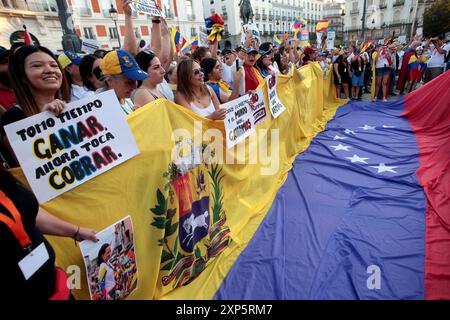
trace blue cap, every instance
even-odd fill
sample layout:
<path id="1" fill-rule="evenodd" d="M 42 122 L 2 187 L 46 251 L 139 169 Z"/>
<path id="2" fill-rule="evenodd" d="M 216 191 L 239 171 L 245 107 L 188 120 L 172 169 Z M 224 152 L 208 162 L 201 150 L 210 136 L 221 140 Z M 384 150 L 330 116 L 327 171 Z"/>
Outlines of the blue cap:
<path id="1" fill-rule="evenodd" d="M 257 54 L 258 52 L 258 50 L 252 47 L 248 47 L 247 49 L 246 47 L 246 53 L 248 54 L 252 53 Z"/>
<path id="2" fill-rule="evenodd" d="M 102 60 L 100 65 L 103 75 L 121 75 L 127 78 L 132 80 L 139 81 L 143 80 L 149 77 L 147 73 L 141 70 L 135 59 L 133 58 L 131 54 L 126 51 L 122 50 L 115 50 L 106 54 Z"/>
<path id="3" fill-rule="evenodd" d="M 73 63 L 73 64 L 78 65 L 81 61 L 83 57 L 75 52 L 73 51 L 68 50 L 58 56 L 58 60 L 62 68 L 64 69 L 68 66 Z"/>

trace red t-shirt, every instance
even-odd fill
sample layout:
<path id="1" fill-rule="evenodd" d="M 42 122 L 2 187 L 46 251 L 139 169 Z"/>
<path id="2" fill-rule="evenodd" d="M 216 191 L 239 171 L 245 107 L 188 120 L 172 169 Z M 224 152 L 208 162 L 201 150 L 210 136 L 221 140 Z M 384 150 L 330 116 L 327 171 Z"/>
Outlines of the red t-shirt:
<path id="1" fill-rule="evenodd" d="M 0 88 L 0 105 L 4 107 L 7 111 L 8 110 L 16 103 L 16 97 L 13 91 L 11 90 Z"/>

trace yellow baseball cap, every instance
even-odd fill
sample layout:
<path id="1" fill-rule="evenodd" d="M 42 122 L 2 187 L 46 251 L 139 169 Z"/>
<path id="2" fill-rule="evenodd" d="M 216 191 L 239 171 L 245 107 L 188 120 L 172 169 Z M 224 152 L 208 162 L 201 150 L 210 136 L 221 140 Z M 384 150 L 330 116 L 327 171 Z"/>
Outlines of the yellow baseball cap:
<path id="1" fill-rule="evenodd" d="M 132 80 L 138 81 L 143 80 L 149 77 L 147 73 L 141 70 L 135 59 L 133 58 L 131 54 L 123 50 L 114 50 L 106 54 L 102 60 L 100 66 L 103 75 L 121 75 Z"/>
<path id="2" fill-rule="evenodd" d="M 58 61 L 63 69 L 72 64 L 78 65 L 81 61 L 83 57 L 75 52 L 73 51 L 68 50 L 58 56 Z"/>

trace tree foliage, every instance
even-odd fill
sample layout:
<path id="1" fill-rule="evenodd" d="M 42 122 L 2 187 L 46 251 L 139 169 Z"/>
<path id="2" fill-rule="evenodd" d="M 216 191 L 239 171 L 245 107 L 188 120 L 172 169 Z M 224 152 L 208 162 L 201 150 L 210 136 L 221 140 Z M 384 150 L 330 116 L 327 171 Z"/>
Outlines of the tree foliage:
<path id="1" fill-rule="evenodd" d="M 423 19 L 424 19 L 424 28 L 423 32 L 425 37 L 441 36 L 450 31 L 450 1 L 446 0 L 438 0 L 433 4 L 425 11 Z"/>

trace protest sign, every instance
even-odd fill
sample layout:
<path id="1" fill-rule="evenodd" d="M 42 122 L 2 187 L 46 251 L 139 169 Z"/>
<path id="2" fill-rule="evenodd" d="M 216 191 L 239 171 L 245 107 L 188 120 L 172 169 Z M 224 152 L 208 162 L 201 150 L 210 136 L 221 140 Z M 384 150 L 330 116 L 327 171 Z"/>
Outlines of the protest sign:
<path id="1" fill-rule="evenodd" d="M 100 48 L 100 43 L 94 40 L 90 39 L 84 39 L 83 37 L 82 42 L 82 51 L 87 53 L 92 54 L 97 50 Z"/>
<path id="2" fill-rule="evenodd" d="M 285 107 L 278 98 L 277 91 L 277 83 L 278 77 L 276 76 L 269 75 L 266 79 L 267 83 L 269 102 L 269 108 L 271 113 L 274 118 L 276 118 L 287 109 Z"/>
<path id="3" fill-rule="evenodd" d="M 326 46 L 327 49 L 330 50 L 334 49 L 334 47 L 335 37 L 336 33 L 334 29 L 330 28 L 328 31 L 327 35 Z"/>
<path id="4" fill-rule="evenodd" d="M 131 293 L 137 289 L 138 277 L 138 271 L 135 253 L 134 238 L 134 231 L 131 217 L 128 216 L 123 219 L 110 226 L 96 234 L 98 242 L 86 240 L 79 243 L 79 245 L 85 265 L 91 300 L 124 300 Z"/>
<path id="5" fill-rule="evenodd" d="M 153 0 L 133 0 L 130 5 L 133 11 L 139 12 L 147 14 L 151 16 L 163 16 L 162 12 L 161 11 Z"/>
<path id="6" fill-rule="evenodd" d="M 262 89 L 255 92 L 255 93 L 246 95 L 227 103 L 221 105 L 221 108 L 227 109 L 227 113 L 224 122 L 225 127 L 227 148 L 230 148 L 244 140 L 254 132 L 256 125 L 266 119 L 267 115 L 265 107 Z"/>
<path id="7" fill-rule="evenodd" d="M 6 126 L 5 130 L 11 146 L 31 187 L 41 204 L 109 170 L 139 153 L 136 143 L 113 90 L 105 92 L 71 103 L 57 116 L 50 112 L 43 112 Z"/>

